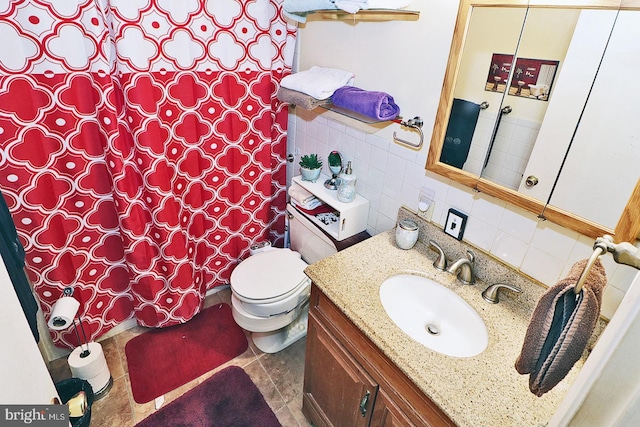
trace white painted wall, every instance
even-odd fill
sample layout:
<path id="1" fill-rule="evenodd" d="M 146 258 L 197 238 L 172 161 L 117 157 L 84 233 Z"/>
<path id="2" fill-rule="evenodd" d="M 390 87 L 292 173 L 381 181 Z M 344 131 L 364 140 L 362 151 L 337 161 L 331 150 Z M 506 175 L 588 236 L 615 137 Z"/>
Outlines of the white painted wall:
<path id="1" fill-rule="evenodd" d="M 640 350 L 640 275 L 639 273 L 608 326 L 601 335 L 597 344 L 582 368 L 563 401 L 549 423 L 549 427 L 559 427 L 570 426 L 574 427 L 589 426 L 630 427 L 640 425 L 640 412 L 637 407 L 640 402 L 640 371 L 637 366 L 638 354 Z"/>
<path id="2" fill-rule="evenodd" d="M 381 129 L 358 126 L 297 108 L 289 118 L 288 153 L 295 153 L 296 147 L 303 155 L 314 152 L 325 158 L 332 149 L 340 151 L 346 161 L 351 160 L 358 179 L 357 191 L 371 202 L 368 231 L 374 234 L 393 228 L 399 206 L 404 205 L 415 210 L 421 187 L 425 186 L 434 190 L 436 200 L 433 221 L 443 226 L 448 209 L 452 207 L 470 216 L 463 240 L 493 255 L 546 285 L 551 285 L 564 276 L 575 261 L 588 257 L 592 252 L 593 239 L 539 219 L 534 215 L 425 171 L 427 151 L 438 105 L 454 27 L 458 4 L 449 0 L 415 0 L 410 8 L 421 12 L 419 21 L 369 22 L 321 21 L 309 22 L 299 30 L 299 69 L 304 70 L 316 65 L 345 69 L 356 73 L 355 85 L 364 89 L 385 91 L 393 95 L 405 119 L 420 115 L 424 120 L 425 146 L 418 152 L 393 143 L 393 130 L 405 139 L 416 140 L 416 134 L 402 131 L 395 123 Z M 617 265 L 609 255 L 603 259 L 609 280 L 604 296 L 603 315 L 610 317 L 620 302 L 636 272 L 630 267 Z M 299 174 L 297 160 L 288 164 L 288 177 Z"/>
<path id="3" fill-rule="evenodd" d="M 43 358 L 31 331 L 3 262 L 0 259 L 0 340 L 2 344 L 0 370 L 0 403 L 5 404 L 51 404 L 54 397 L 58 397 L 58 395 Z"/>

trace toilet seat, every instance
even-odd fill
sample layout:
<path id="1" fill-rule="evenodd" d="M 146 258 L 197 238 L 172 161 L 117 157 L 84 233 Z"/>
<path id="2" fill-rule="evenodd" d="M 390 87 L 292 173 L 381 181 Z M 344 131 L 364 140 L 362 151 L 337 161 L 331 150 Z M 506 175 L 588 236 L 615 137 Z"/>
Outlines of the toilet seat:
<path id="1" fill-rule="evenodd" d="M 251 256 L 239 264 L 231 274 L 230 283 L 232 292 L 244 310 L 252 315 L 260 317 L 267 317 L 287 313 L 307 300 L 309 296 L 311 281 L 303 272 L 307 265 L 301 258 L 300 254 L 289 249 L 274 249 Z"/>

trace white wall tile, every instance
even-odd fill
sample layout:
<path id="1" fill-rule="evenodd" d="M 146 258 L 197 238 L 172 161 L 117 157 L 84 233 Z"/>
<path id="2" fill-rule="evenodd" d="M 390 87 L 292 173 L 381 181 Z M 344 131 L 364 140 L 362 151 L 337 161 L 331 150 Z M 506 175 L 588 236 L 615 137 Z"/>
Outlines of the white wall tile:
<path id="1" fill-rule="evenodd" d="M 370 163 L 370 159 L 371 145 L 366 143 L 360 142 L 354 147 L 354 160 L 358 162 L 369 164 Z"/>
<path id="2" fill-rule="evenodd" d="M 476 218 L 495 229 L 496 229 L 502 217 L 505 207 L 505 203 L 493 198 L 489 200 L 486 198 L 490 196 L 479 195 L 475 197 L 470 213 L 471 217 Z"/>
<path id="3" fill-rule="evenodd" d="M 434 203 L 434 208 L 432 216 L 432 222 L 443 227 L 446 220 L 446 216 L 445 215 L 447 211 L 445 211 L 446 203 L 441 200 L 436 200 Z"/>
<path id="4" fill-rule="evenodd" d="M 404 181 L 402 184 L 400 192 L 400 203 L 417 212 L 418 199 L 420 192 L 419 188 Z"/>
<path id="5" fill-rule="evenodd" d="M 326 124 L 317 124 L 316 131 L 316 139 L 321 142 L 328 144 L 330 143 L 329 133 L 330 129 Z"/>
<path id="6" fill-rule="evenodd" d="M 388 175 L 390 174 L 386 174 L 383 183 L 382 192 L 386 195 L 392 197 L 397 197 L 400 193 L 402 189 L 402 180 L 398 178 Z M 399 197 L 398 200 L 399 202 Z"/>
<path id="7" fill-rule="evenodd" d="M 342 133 L 346 133 L 346 128 L 345 124 L 342 123 L 335 120 L 329 119 L 327 121 L 327 125 L 331 128 L 336 130 Z"/>
<path id="8" fill-rule="evenodd" d="M 424 165 L 418 165 L 415 163 L 407 162 L 404 174 L 403 182 L 410 185 L 420 189 L 423 180 L 425 176 Z M 419 195 L 416 194 L 416 201 Z"/>
<path id="9" fill-rule="evenodd" d="M 370 154 L 370 167 L 375 168 L 381 171 L 385 171 L 388 153 L 388 152 L 376 146 L 372 146 Z"/>
<path id="10" fill-rule="evenodd" d="M 383 194 L 382 194 L 380 199 L 381 201 L 379 209 L 378 209 L 381 214 L 387 217 L 392 219 L 394 223 L 396 219 L 398 210 L 400 207 L 400 203 L 393 197 Z"/>
<path id="11" fill-rule="evenodd" d="M 531 241 L 531 246 L 543 251 L 550 255 L 562 260 L 566 263 L 576 244 L 579 236 L 577 233 L 565 228 L 559 226 L 555 224 L 545 221 L 539 223 L 537 228 Z"/>
<path id="12" fill-rule="evenodd" d="M 370 208 L 377 211 L 380 207 L 381 202 L 381 198 L 382 194 L 378 187 L 367 185 L 364 189 L 362 193 L 359 193 L 365 197 L 370 203 Z"/>
<path id="13" fill-rule="evenodd" d="M 380 193 L 384 184 L 384 172 L 374 167 L 370 167 L 366 176 L 366 182 L 368 187 L 376 188 Z"/>
<path id="14" fill-rule="evenodd" d="M 358 192 L 360 188 L 364 188 L 367 184 L 367 177 L 369 169 L 368 164 L 357 161 L 352 161 L 352 172 L 356 177 L 356 191 Z"/>
<path id="15" fill-rule="evenodd" d="M 468 215 L 471 210 L 473 203 L 473 190 L 467 187 L 464 187 L 456 183 L 453 185 L 451 185 L 448 192 L 446 201 L 449 206 L 463 213 Z"/>
<path id="16" fill-rule="evenodd" d="M 523 242 L 528 244 L 531 240 L 535 232 L 538 222 L 534 215 L 514 207 L 508 206 L 504 210 L 498 229 Z"/>
<path id="17" fill-rule="evenodd" d="M 345 129 L 345 133 L 354 137 L 359 140 L 360 140 L 364 141 L 367 135 L 369 135 L 362 131 L 357 129 L 346 126 Z"/>
<path id="18" fill-rule="evenodd" d="M 609 319 L 612 317 L 624 296 L 624 292 L 614 287 L 606 287 L 603 296 L 601 310 L 601 315 L 602 315 Z"/>
<path id="19" fill-rule="evenodd" d="M 406 148 L 395 143 L 390 143 L 388 151 L 393 154 L 398 156 L 410 162 L 415 162 L 417 156 L 417 152 Z M 424 162 L 423 165 L 424 167 Z"/>
<path id="20" fill-rule="evenodd" d="M 317 122 L 312 120 L 313 121 L 310 121 L 306 122 L 306 126 L 304 130 L 304 132 L 308 137 L 315 138 L 317 133 Z"/>
<path id="21" fill-rule="evenodd" d="M 376 234 L 389 230 L 395 227 L 395 219 L 393 219 L 389 218 L 382 214 L 379 214 L 378 217 L 376 225 Z"/>
<path id="22" fill-rule="evenodd" d="M 446 178 L 436 175 L 430 172 L 427 172 L 423 179 L 422 186 L 429 188 L 433 190 L 435 194 L 435 199 L 444 201 L 446 200 L 448 191 L 450 187 L 448 183 L 451 181 Z"/>
<path id="23" fill-rule="evenodd" d="M 564 260 L 555 257 L 535 247 L 529 247 L 527 252 L 520 267 L 521 271 L 549 286 L 553 286 L 560 278 L 564 265 Z"/>
<path id="24" fill-rule="evenodd" d="M 497 228 L 486 223 L 475 217 L 470 217 L 465 228 L 463 239 L 476 246 L 488 252 L 490 251 L 497 232 Z"/>
<path id="25" fill-rule="evenodd" d="M 608 286 L 613 286 L 622 291 L 626 292 L 635 278 L 637 274 L 639 274 L 638 270 L 632 267 L 620 264 L 613 275 L 608 277 Z"/>
<path id="26" fill-rule="evenodd" d="M 503 232 L 498 231 L 498 232 L 491 248 L 491 253 L 505 262 L 517 268 L 519 268 L 522 263 L 528 247 L 525 243 Z"/>
<path id="27" fill-rule="evenodd" d="M 375 147 L 382 149 L 385 151 L 388 151 L 389 143 L 388 141 L 376 135 L 372 134 L 367 134 L 365 137 L 365 141 L 372 146 Z"/>
<path id="28" fill-rule="evenodd" d="M 346 167 L 346 162 L 350 160 L 354 160 L 356 155 L 356 147 L 358 147 L 358 143 L 362 144 L 362 141 L 357 140 L 353 137 L 345 134 L 339 140 L 338 150 L 341 154 L 343 158 L 343 163 Z"/>
<path id="29" fill-rule="evenodd" d="M 385 173 L 389 176 L 402 180 L 404 176 L 405 170 L 407 166 L 407 161 L 404 159 L 392 153 L 388 153 L 387 158 L 385 169 Z"/>

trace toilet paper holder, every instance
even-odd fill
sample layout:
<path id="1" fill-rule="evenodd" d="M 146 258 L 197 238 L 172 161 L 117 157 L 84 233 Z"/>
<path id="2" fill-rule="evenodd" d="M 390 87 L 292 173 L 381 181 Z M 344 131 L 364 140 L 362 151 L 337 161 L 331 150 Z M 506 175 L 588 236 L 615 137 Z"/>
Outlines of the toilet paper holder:
<path id="1" fill-rule="evenodd" d="M 74 377 L 88 381 L 94 392 L 96 401 L 106 395 L 113 385 L 113 380 L 101 344 L 94 342 L 89 342 L 82 324 L 83 320 L 80 311 L 80 303 L 72 297 L 75 290 L 71 287 L 65 287 L 62 296 L 53 306 L 49 323 L 49 327 L 54 330 L 67 330 L 72 323 L 79 344 L 67 358 L 71 372 Z M 55 308 L 58 303 L 58 309 Z"/>
<path id="2" fill-rule="evenodd" d="M 89 342 L 87 339 L 82 323 L 82 316 L 76 308 L 76 312 L 72 315 L 73 319 L 72 321 L 75 333 L 78 340 L 79 345 L 81 349 L 80 357 L 85 358 L 91 354 L 89 347 Z M 63 297 L 72 297 L 75 290 L 71 287 L 65 287 L 63 291 Z M 76 315 L 78 318 L 78 322 L 80 325 L 80 330 L 82 337 L 78 331 L 75 319 Z M 56 323 L 56 318 L 52 319 L 54 325 Z"/>

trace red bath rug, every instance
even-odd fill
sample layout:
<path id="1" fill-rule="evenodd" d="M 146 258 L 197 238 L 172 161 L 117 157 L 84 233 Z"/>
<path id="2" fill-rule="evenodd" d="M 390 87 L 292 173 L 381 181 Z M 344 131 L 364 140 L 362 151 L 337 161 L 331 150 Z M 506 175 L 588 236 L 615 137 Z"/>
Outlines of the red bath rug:
<path id="1" fill-rule="evenodd" d="M 247 374 L 240 367 L 232 366 L 221 371 L 143 420 L 135 427 L 172 427 L 179 426 L 202 427 L 254 426 L 267 427 L 280 427 L 281 425 L 277 418 L 266 402 L 263 396 Z"/>
<path id="2" fill-rule="evenodd" d="M 133 396 L 136 403 L 146 403 L 194 379 L 245 352 L 248 347 L 248 343 L 243 331 L 233 320 L 231 309 L 228 304 L 218 304 L 204 310 L 185 324 L 150 331 L 136 337 L 127 342 L 125 350 Z"/>

